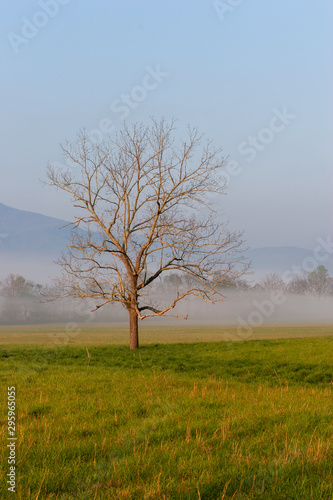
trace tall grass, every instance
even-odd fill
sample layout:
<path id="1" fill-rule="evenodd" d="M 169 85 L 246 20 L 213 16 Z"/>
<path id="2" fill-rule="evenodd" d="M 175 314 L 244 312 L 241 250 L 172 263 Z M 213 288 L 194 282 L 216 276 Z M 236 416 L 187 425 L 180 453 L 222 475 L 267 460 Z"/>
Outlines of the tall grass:
<path id="1" fill-rule="evenodd" d="M 242 343 L 214 343 L 147 345 L 135 353 L 129 351 L 127 346 L 89 346 L 90 363 L 85 347 L 73 346 L 55 349 L 36 347 L 5 346 L 0 350 L 2 387 L 17 385 L 18 428 L 17 499 L 176 499 L 333 499 L 333 463 L 332 338 L 323 338 L 253 341 Z M 2 478 L 7 474 L 6 451 L 6 412 L 2 404 L 1 424 Z M 0 498 L 13 498 L 3 481 L 0 488 Z"/>

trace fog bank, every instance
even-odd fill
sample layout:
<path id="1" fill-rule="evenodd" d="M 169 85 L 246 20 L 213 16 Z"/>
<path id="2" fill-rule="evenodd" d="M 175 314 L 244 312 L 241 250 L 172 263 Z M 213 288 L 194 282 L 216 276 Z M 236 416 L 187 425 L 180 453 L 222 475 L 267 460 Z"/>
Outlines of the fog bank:
<path id="1" fill-rule="evenodd" d="M 253 327 L 262 325 L 285 324 L 326 323 L 333 323 L 333 296 L 318 297 L 309 295 L 299 295 L 287 293 L 282 293 L 278 298 L 271 293 L 257 292 L 253 291 L 241 292 L 232 290 L 226 293 L 226 297 L 223 301 L 213 304 L 207 303 L 197 298 L 190 298 L 180 304 L 173 310 L 174 314 L 188 316 L 188 324 L 217 325 L 231 325 L 240 326 L 247 324 Z"/>

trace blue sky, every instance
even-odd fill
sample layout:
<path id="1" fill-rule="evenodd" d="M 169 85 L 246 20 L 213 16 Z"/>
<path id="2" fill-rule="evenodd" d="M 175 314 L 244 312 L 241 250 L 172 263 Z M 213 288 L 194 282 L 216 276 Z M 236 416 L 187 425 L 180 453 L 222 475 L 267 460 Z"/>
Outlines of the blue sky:
<path id="1" fill-rule="evenodd" d="M 245 237 L 251 247 L 292 245 L 314 248 L 318 236 L 326 237 L 332 232 L 332 91 L 333 5 L 331 1 L 283 0 L 168 1 L 44 0 L 20 0 L 13 2 L 2 2 L 0 8 L 1 59 L 5 68 L 0 84 L 2 105 L 1 136 L 2 141 L 0 203 L 65 219 L 72 218 L 73 211 L 67 196 L 41 184 L 48 161 L 62 162 L 59 143 L 74 140 L 77 131 L 84 127 L 89 131 L 111 123 L 115 130 L 121 127 L 125 108 L 127 122 L 146 121 L 152 116 L 177 117 L 180 137 L 188 123 L 195 125 L 228 155 L 237 175 L 231 175 L 227 195 L 222 200 L 225 212 L 230 219 L 232 229 L 245 229 Z M 122 101 L 127 95 L 131 96 L 129 105 Z"/>

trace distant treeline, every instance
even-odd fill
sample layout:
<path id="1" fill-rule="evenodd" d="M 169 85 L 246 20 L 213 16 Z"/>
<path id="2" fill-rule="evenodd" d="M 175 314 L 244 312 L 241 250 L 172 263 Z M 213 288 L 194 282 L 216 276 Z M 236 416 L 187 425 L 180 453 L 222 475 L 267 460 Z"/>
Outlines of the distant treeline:
<path id="1" fill-rule="evenodd" d="M 233 280 L 232 276 L 224 276 L 218 284 L 217 289 L 223 293 L 230 289 L 238 290 L 270 292 L 277 291 L 285 293 L 305 295 L 322 296 L 333 295 L 333 278 L 329 276 L 328 270 L 323 265 L 319 265 L 313 272 L 293 276 L 290 280 L 285 280 L 276 273 L 267 274 L 263 280 L 259 282 L 252 283 L 242 279 Z M 187 279 L 180 275 L 174 273 L 164 278 L 163 284 L 181 289 L 187 285 Z"/>
<path id="2" fill-rule="evenodd" d="M 4 280 L 0 281 L 0 324 L 21 324 L 83 322 L 108 322 L 127 321 L 126 311 L 118 304 L 109 304 L 93 312 L 96 305 L 92 300 L 76 300 L 72 298 L 60 299 L 55 297 L 61 297 L 62 293 L 61 289 L 39 284 L 29 280 L 20 275 L 9 274 Z M 320 265 L 313 271 L 309 273 L 295 276 L 289 281 L 284 280 L 277 274 L 269 274 L 260 282 L 252 284 L 245 280 L 233 280 L 232 276 L 228 277 L 224 276 L 218 284 L 217 290 L 227 297 L 230 290 L 238 292 L 274 292 L 307 296 L 311 295 L 319 297 L 333 295 L 333 280 L 324 266 Z M 150 293 L 159 295 L 162 299 L 167 294 L 181 293 L 188 285 L 193 286 L 193 278 L 189 278 L 185 275 L 171 273 L 156 283 Z"/>
<path id="3" fill-rule="evenodd" d="M 123 321 L 126 316 L 121 309 L 113 304 L 102 309 L 97 312 L 92 312 L 96 305 L 90 301 L 79 301 L 71 298 L 57 299 L 62 293 L 58 288 L 42 285 L 29 280 L 20 275 L 9 274 L 4 280 L 0 281 L 0 324 L 26 324 L 49 323 L 88 322 L 99 321 L 97 322 Z"/>

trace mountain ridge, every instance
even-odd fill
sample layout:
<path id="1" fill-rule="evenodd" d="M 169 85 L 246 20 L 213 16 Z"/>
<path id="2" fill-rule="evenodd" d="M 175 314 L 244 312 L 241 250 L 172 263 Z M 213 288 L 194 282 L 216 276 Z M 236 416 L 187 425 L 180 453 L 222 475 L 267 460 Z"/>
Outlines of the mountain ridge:
<path id="1" fill-rule="evenodd" d="M 35 279 L 31 276 L 34 272 L 40 279 L 46 275 L 48 267 L 53 274 L 59 272 L 54 262 L 66 248 L 66 246 L 70 241 L 72 230 L 70 222 L 31 211 L 20 210 L 0 203 L 0 279 L 11 272 L 25 275 L 30 279 Z M 245 257 L 252 261 L 253 271 L 257 278 L 273 272 L 280 273 L 291 269 L 295 266 L 300 266 L 307 259 L 313 258 L 313 250 L 292 246 L 285 245 L 278 247 L 265 247 L 251 248 L 244 253 Z M 319 262 L 318 265 L 322 263 L 333 273 L 333 258 L 331 255 L 327 262 Z M 29 270 L 24 274 L 25 268 Z"/>
<path id="2" fill-rule="evenodd" d="M 22 254 L 20 253 L 38 255 L 48 253 L 54 256 L 63 248 L 65 240 L 69 238 L 71 231 L 71 227 L 62 227 L 69 224 L 69 222 L 37 213 L 18 209 L 0 203 L 0 253 Z"/>

